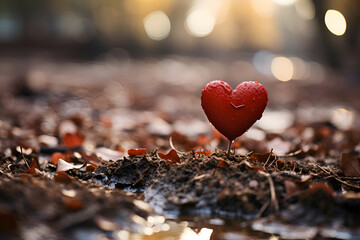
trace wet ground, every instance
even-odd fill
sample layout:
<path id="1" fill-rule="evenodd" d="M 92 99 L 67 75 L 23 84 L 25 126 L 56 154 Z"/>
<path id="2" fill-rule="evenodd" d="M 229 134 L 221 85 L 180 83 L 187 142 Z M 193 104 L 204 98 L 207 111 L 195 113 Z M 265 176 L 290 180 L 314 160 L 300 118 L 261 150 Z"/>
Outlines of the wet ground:
<path id="1" fill-rule="evenodd" d="M 309 63 L 315 70 L 305 79 L 283 83 L 256 72 L 245 59 L 220 64 L 209 59 L 171 56 L 163 59 L 107 59 L 94 63 L 74 63 L 37 59 L 2 59 L 0 126 L 0 216 L 0 238 L 11 239 L 165 239 L 172 236 L 176 239 L 310 239 L 314 238 L 357 239 L 360 235 L 360 194 L 360 140 L 359 103 L 356 99 L 359 86 L 345 81 L 341 75 L 319 64 Z M 241 81 L 254 80 L 262 82 L 269 91 L 269 105 L 262 119 L 246 133 L 234 142 L 230 156 L 226 155 L 227 140 L 207 122 L 200 105 L 200 93 L 206 82 L 220 78 L 229 82 L 233 88 Z"/>

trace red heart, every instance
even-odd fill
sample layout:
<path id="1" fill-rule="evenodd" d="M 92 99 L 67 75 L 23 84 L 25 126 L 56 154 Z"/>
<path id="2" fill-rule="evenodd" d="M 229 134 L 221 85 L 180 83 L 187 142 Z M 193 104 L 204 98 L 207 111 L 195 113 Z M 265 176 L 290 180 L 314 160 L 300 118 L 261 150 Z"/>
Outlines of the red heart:
<path id="1" fill-rule="evenodd" d="M 209 82 L 202 91 L 201 102 L 202 107 L 208 119 L 218 131 L 231 141 L 246 132 L 256 121 L 262 117 L 262 114 L 266 107 L 268 100 L 267 91 L 264 86 L 257 82 L 243 82 L 237 86 L 235 90 L 232 90 L 229 84 L 220 80 Z"/>

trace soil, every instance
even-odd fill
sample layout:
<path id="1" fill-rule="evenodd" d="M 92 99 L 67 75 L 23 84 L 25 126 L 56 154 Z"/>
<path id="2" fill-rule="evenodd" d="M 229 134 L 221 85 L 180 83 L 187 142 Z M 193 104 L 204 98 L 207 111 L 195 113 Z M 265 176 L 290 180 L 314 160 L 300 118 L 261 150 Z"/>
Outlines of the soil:
<path id="1" fill-rule="evenodd" d="M 205 227 L 214 229 L 211 239 L 229 239 L 242 237 L 236 232 L 239 228 L 252 230 L 246 233 L 246 237 L 257 237 L 253 231 L 274 234 L 284 239 L 305 238 L 322 238 L 355 239 L 360 236 L 360 133 L 357 120 L 349 127 L 345 128 L 334 119 L 314 113 L 313 109 L 327 109 L 323 106 L 315 106 L 304 109 L 301 104 L 290 103 L 292 111 L 297 117 L 278 133 L 255 126 L 256 131 L 241 137 L 234 142 L 230 156 L 225 153 L 227 141 L 206 122 L 197 101 L 201 86 L 179 92 L 176 85 L 164 82 L 156 88 L 157 95 L 140 88 L 143 81 L 138 80 L 118 82 L 110 80 L 101 83 L 88 81 L 66 82 L 59 83 L 56 79 L 62 65 L 58 65 L 55 72 L 44 70 L 46 65 L 42 63 L 31 71 L 41 71 L 46 77 L 42 86 L 31 84 L 28 76 L 12 84 L 5 84 L 2 90 L 0 116 L 0 239 L 94 239 L 100 236 L 106 239 L 132 239 L 135 235 L 139 237 L 161 236 L 165 238 L 171 235 L 169 229 L 178 229 L 182 219 L 193 219 L 197 224 L 190 228 L 196 233 Z M 72 76 L 74 68 L 79 72 L 84 66 L 64 67 L 62 74 Z M 357 106 L 355 102 L 351 111 L 352 118 L 358 119 Z M 143 70 L 148 62 L 140 62 L 133 68 Z M 294 85 L 306 96 L 307 86 Z M 173 111 L 179 98 L 183 100 L 179 105 L 186 107 Z M 276 87 L 268 87 L 268 92 L 276 94 Z M 279 111 L 279 118 L 284 120 L 288 118 Z M 349 96 L 347 102 L 340 102 L 343 106 L 352 102 Z M 329 83 L 328 91 L 337 91 Z M 185 231 L 183 226 L 178 237 Z M 270 104 L 269 108 L 275 110 L 274 105 Z M 166 155 L 173 148 L 174 153 Z M 338 94 L 334 99 L 342 99 Z"/>

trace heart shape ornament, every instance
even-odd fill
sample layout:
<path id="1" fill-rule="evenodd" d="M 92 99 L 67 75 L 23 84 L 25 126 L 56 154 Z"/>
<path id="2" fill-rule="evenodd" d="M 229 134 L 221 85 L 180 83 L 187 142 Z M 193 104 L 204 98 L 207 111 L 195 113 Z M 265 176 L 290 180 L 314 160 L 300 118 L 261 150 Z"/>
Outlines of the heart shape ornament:
<path id="1" fill-rule="evenodd" d="M 239 84 L 233 91 L 229 84 L 220 80 L 215 81 L 212 81 L 207 84 L 202 91 L 201 102 L 202 107 L 208 119 L 218 131 L 231 141 L 238 137 L 248 130 L 254 123 L 262 117 L 262 114 L 266 107 L 268 100 L 267 91 L 263 85 L 257 82 L 246 81 Z"/>

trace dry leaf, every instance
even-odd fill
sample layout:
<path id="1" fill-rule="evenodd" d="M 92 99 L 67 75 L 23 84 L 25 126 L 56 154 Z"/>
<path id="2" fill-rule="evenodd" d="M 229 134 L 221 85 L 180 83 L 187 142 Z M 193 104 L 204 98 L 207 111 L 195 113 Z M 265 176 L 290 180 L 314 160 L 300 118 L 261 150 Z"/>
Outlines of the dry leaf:
<path id="1" fill-rule="evenodd" d="M 229 165 L 226 161 L 221 159 L 221 161 L 220 159 L 217 165 L 219 167 L 224 168 L 228 168 L 229 166 Z"/>
<path id="2" fill-rule="evenodd" d="M 360 177 L 360 162 L 358 158 L 354 157 L 351 156 L 345 153 L 342 153 L 341 160 L 341 167 L 343 172 L 345 176 L 350 177 Z"/>
<path id="3" fill-rule="evenodd" d="M 34 174 L 37 173 L 36 168 L 34 167 L 32 167 L 28 169 L 23 172 L 24 173 L 30 174 Z"/>
<path id="4" fill-rule="evenodd" d="M 319 194 L 326 195 L 330 198 L 329 199 L 333 197 L 334 196 L 334 192 L 330 187 L 323 183 L 316 183 L 312 185 L 311 185 L 309 189 L 307 190 L 306 195 L 309 196 L 314 196 L 314 194 Z"/>
<path id="5" fill-rule="evenodd" d="M 77 133 L 66 133 L 64 136 L 64 143 L 66 147 L 71 147 L 82 146 L 83 142 L 85 138 L 84 135 L 79 132 L 75 132 Z"/>
<path id="6" fill-rule="evenodd" d="M 57 166 L 57 170 L 55 171 L 60 172 L 64 171 L 63 172 L 73 169 L 79 169 L 84 165 L 78 166 L 80 165 L 76 166 L 75 164 L 67 162 L 62 159 L 59 159 Z"/>
<path id="7" fill-rule="evenodd" d="M 91 172 L 95 171 L 95 170 L 97 166 L 93 165 L 87 165 L 86 167 L 86 171 L 90 171 Z"/>
<path id="8" fill-rule="evenodd" d="M 137 149 L 129 149 L 128 151 L 128 155 L 131 156 L 141 156 L 146 154 L 147 149 L 145 148 L 139 148 Z"/>
<path id="9" fill-rule="evenodd" d="M 59 152 L 55 152 L 51 155 L 50 159 L 50 163 L 51 161 L 54 165 L 58 165 L 57 164 L 60 158 L 61 159 L 65 159 L 65 155 L 63 153 Z"/>
<path id="10" fill-rule="evenodd" d="M 71 183 L 72 179 L 68 174 L 62 171 L 60 171 L 56 173 L 54 177 L 55 179 L 55 181 L 67 184 Z"/>
<path id="11" fill-rule="evenodd" d="M 174 163 L 178 163 L 180 162 L 180 158 L 177 153 L 176 150 L 172 149 L 173 150 L 170 150 L 168 154 L 158 153 L 158 155 L 161 159 L 168 160 L 169 160 Z"/>
<path id="12" fill-rule="evenodd" d="M 260 153 L 255 153 L 251 155 L 250 160 L 259 162 L 264 163 L 267 161 L 270 163 L 274 160 L 275 160 L 275 154 L 271 153 L 273 152 L 269 152 L 267 153 L 262 154 Z"/>
<path id="13" fill-rule="evenodd" d="M 95 153 L 88 154 L 84 152 L 81 152 L 81 155 L 85 162 L 92 165 L 96 167 L 101 164 L 102 161 L 99 158 Z"/>
<path id="14" fill-rule="evenodd" d="M 71 211 L 77 211 L 83 208 L 84 206 L 84 202 L 75 197 L 67 197 L 63 198 L 63 203 L 66 208 Z"/>
<path id="15" fill-rule="evenodd" d="M 36 168 L 40 170 L 40 167 L 38 161 L 34 158 L 32 158 L 32 161 L 30 165 L 30 168 Z"/>

